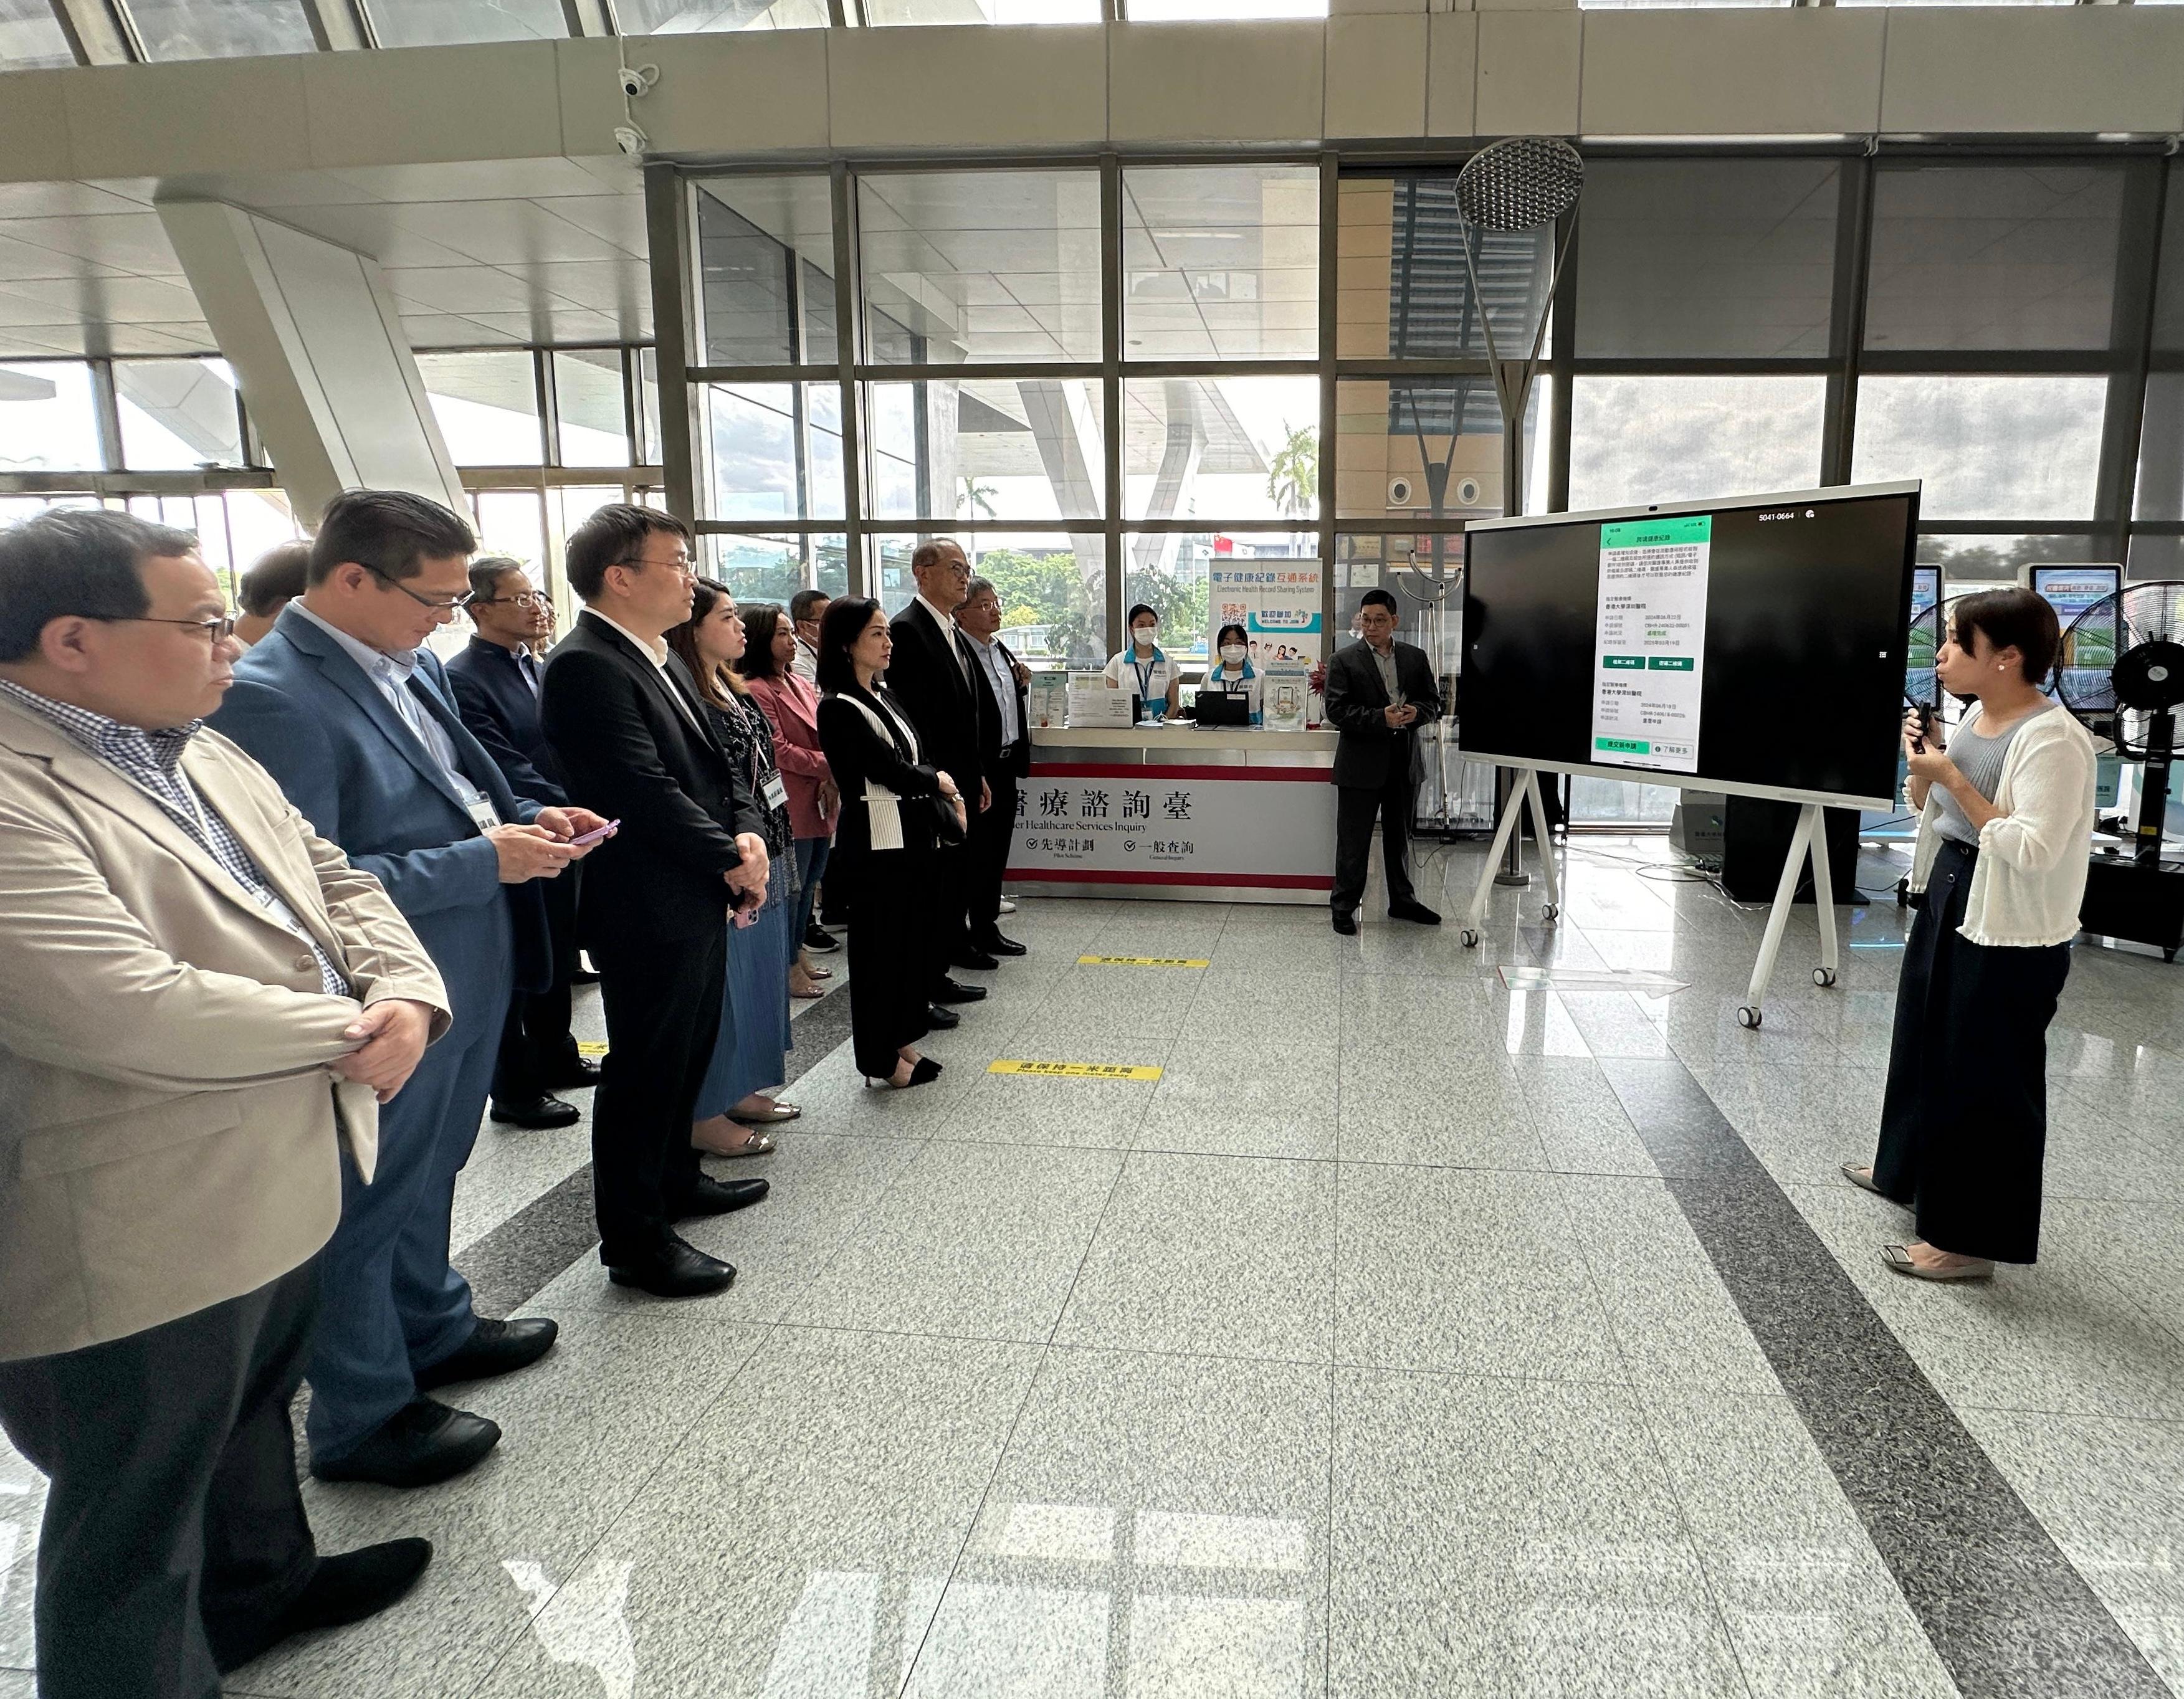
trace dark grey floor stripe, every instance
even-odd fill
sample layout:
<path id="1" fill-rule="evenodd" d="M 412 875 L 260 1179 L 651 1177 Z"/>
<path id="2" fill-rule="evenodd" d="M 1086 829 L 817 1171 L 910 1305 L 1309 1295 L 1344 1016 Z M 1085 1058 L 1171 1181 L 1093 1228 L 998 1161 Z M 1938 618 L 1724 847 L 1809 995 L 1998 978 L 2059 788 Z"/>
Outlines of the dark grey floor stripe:
<path id="1" fill-rule="evenodd" d="M 589 1256 L 598 1242 L 593 1206 L 590 1166 L 588 1162 L 461 1251 L 454 1260 L 471 1284 L 476 1306 L 480 1314 L 499 1317 L 512 1313 L 577 1262 Z M 846 992 L 827 995 L 795 1019 L 791 1028 L 794 1046 L 787 1057 L 787 1078 L 792 1083 L 850 1037 L 850 1002 Z"/>
<path id="2" fill-rule="evenodd" d="M 1691 1073 L 1676 1061 L 1602 1059 L 1600 1064 L 1692 1228 L 1964 1696 L 1975 1699 L 2172 1699 L 2170 1691 Z M 1876 1208 L 1875 1245 L 1892 1223 Z"/>

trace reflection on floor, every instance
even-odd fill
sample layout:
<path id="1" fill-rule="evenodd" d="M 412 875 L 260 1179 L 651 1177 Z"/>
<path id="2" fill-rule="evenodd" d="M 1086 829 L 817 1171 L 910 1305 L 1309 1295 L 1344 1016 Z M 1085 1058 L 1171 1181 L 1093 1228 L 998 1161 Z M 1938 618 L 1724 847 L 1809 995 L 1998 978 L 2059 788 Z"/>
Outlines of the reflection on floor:
<path id="1" fill-rule="evenodd" d="M 1795 921 L 1761 1033 L 1735 1022 L 1763 917 L 1670 871 L 1658 840 L 1583 840 L 1568 852 L 1563 919 L 1541 925 L 1540 892 L 1499 893 L 1483 947 L 1379 918 L 1343 940 L 1318 910 L 1078 901 L 1028 903 L 1007 928 L 1032 947 L 932 1050 L 948 1070 L 931 1089 L 868 1092 L 838 1047 L 803 1074 L 766 1206 L 691 1233 L 742 1270 L 720 1299 L 666 1306 L 609 1288 L 588 1255 L 545 1282 L 527 1308 L 561 1318 L 564 1344 L 533 1372 L 453 1395 L 504 1424 L 501 1450 L 471 1477 L 421 1493 L 308 1485 L 322 1545 L 427 1533 L 440 1555 L 418 1593 L 381 1622 L 287 1646 L 232 1679 L 237 1694 L 845 1699 L 855 1696 L 1741 1696 L 2184 1691 L 2184 977 L 2153 957 L 2081 946 L 2053 1036 L 2047 1235 L 2042 1263 L 1981 1288 L 1927 1289 L 1888 1277 L 1874 1253 L 1907 1223 L 1835 1173 L 1870 1149 L 1903 929 L 1890 867 L 1869 864 L 1837 989 L 1811 985 L 1812 918 Z M 1792 1399 L 1616 1084 L 1622 1064 L 1647 1058 L 1688 1071 L 1777 1188 L 1998 1470 L 1958 1507 L 1972 1526 L 2008 1497 L 2091 1587 L 2107 1649 L 2057 1644 L 2025 1660 L 2051 1600 L 2021 1601 L 2029 1634 L 1942 1635 L 1868 1534 L 1887 1513 Z M 474 1239 L 582 1168 L 582 1138 L 488 1130 L 460 1218 Z M 27 1668 L 35 1476 L 0 1460 L 0 1670 Z M 1159 1067 L 1156 1082 L 986 1072 L 997 1058 Z M 1424 888 L 1453 915 L 1479 864 L 1464 847 L 1427 857 Z M 1206 958 L 1207 969 L 1078 965 L 1090 953 Z M 1512 991 L 1503 965 L 1583 976 Z"/>

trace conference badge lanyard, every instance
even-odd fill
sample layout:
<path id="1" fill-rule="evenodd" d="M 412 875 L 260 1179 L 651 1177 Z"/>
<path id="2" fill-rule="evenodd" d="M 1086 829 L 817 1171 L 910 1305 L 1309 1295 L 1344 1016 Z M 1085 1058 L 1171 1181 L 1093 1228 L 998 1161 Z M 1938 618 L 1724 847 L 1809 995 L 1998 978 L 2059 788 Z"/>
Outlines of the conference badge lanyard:
<path id="1" fill-rule="evenodd" d="M 788 806 L 788 795 L 784 781 L 776 764 L 765 755 L 763 745 L 755 728 L 751 728 L 750 760 L 753 784 L 760 791 L 769 811 L 784 809 Z M 739 710 L 748 715 L 753 711 L 747 705 L 739 703 Z"/>

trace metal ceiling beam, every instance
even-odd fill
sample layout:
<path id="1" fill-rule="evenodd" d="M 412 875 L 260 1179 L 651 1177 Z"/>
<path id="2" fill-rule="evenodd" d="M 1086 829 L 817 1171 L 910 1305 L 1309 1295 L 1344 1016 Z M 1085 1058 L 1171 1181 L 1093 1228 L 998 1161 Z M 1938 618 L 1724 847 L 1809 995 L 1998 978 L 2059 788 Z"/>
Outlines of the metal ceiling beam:
<path id="1" fill-rule="evenodd" d="M 573 38 L 600 37 L 616 36 L 621 32 L 611 0 L 560 0 L 568 33 Z"/>
<path id="2" fill-rule="evenodd" d="M 320 51 L 343 51 L 368 49 L 377 45 L 354 0 L 301 0 L 315 43 Z"/>
<path id="3" fill-rule="evenodd" d="M 114 0 L 51 0 L 53 11 L 80 66 L 142 63 L 145 58 L 140 38 L 125 9 Z"/>

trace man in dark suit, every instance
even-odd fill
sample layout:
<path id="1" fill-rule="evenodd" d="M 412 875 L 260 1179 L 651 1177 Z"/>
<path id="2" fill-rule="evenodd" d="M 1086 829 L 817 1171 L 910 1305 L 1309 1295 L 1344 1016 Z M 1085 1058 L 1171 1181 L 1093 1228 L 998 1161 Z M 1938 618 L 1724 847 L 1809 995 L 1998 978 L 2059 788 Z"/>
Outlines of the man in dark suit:
<path id="1" fill-rule="evenodd" d="M 445 666 L 463 721 L 490 755 L 516 794 L 544 805 L 567 805 L 559 767 L 539 727 L 539 667 L 529 647 L 548 627 L 544 596 L 534 589 L 519 562 L 504 556 L 481 556 L 470 565 L 471 600 L 465 609 L 476 629 L 468 646 Z M 549 981 L 544 990 L 513 995 L 502 1033 L 491 1092 L 492 1120 L 537 1130 L 571 1126 L 582 1117 L 578 1106 L 553 1095 L 554 1089 L 596 1086 L 599 1066 L 582 1057 L 571 1031 L 572 977 L 577 969 L 576 914 L 579 874 L 543 886 L 549 936 Z"/>
<path id="2" fill-rule="evenodd" d="M 886 673 L 886 685 L 911 716 L 927 762 L 950 773 L 967 801 L 975 798 L 974 822 L 991 808 L 994 800 L 984 775 L 983 721 L 993 712 L 990 696 L 977 676 L 969 645 L 956 627 L 953 615 L 964 599 L 971 574 L 964 551 L 952 538 L 921 543 L 911 561 L 918 595 L 890 624 L 893 651 Z M 937 1026 L 953 1027 L 958 1018 L 941 1005 L 982 1000 L 985 988 L 964 984 L 950 976 L 950 966 L 990 971 L 999 961 L 973 943 L 970 917 L 973 857 L 967 844 L 942 847 L 935 858 L 936 935 L 945 941 L 945 951 L 933 965 L 931 998 L 938 1011 Z"/>
<path id="3" fill-rule="evenodd" d="M 235 667 L 233 684 L 212 723 L 265 766 L 315 828 L 379 880 L 428 950 L 448 990 L 454 1023 L 382 1116 L 377 1168 L 370 1183 L 345 1165 L 342 1221 L 325 1255 L 325 1305 L 308 1373 L 314 1391 L 306 1428 L 315 1474 L 409 1487 L 443 1479 L 478 1462 L 500 1437 L 494 1423 L 422 1395 L 432 1388 L 524 1368 L 553 1345 L 556 1323 L 543 1317 L 504 1323 L 476 1316 L 468 1284 L 448 1263 L 454 1189 L 477 1134 L 510 991 L 544 983 L 548 930 L 536 880 L 558 875 L 582 853 L 569 841 L 601 822 L 585 810 L 519 799 L 459 716 L 438 660 L 421 645 L 467 599 L 471 526 L 447 508 L 406 492 L 350 491 L 330 503 L 314 544 L 308 588 Z"/>
<path id="4" fill-rule="evenodd" d="M 1399 612 L 1392 593 L 1377 588 L 1364 593 L 1357 621 L 1362 640 L 1338 651 L 1328 666 L 1324 694 L 1327 718 L 1340 732 L 1332 777 L 1338 790 L 1336 867 L 1332 897 L 1333 929 L 1346 935 L 1357 932 L 1356 911 L 1365 892 L 1374 816 L 1380 820 L 1390 917 L 1437 926 L 1440 916 L 1417 900 L 1408 867 L 1407 839 L 1421 760 L 1416 727 L 1439 720 L 1442 707 L 1430 661 L 1423 650 L 1395 639 Z"/>
<path id="5" fill-rule="evenodd" d="M 1001 889 L 1014 835 L 1019 783 L 1029 772 L 1030 747 L 1026 710 L 1029 671 L 998 638 L 1001 613 L 997 590 L 989 580 L 973 576 L 955 616 L 973 660 L 973 671 L 987 690 L 981 716 L 981 757 L 991 805 L 971 820 L 968 846 L 972 869 L 968 909 L 969 938 L 974 947 L 994 957 L 1023 955 L 1027 947 L 1004 936 L 998 928 Z"/>
<path id="6" fill-rule="evenodd" d="M 763 1178 L 722 1183 L 703 1174 L 689 1138 L 694 1111 L 722 1022 L 730 900 L 751 914 L 764 900 L 768 871 L 760 800 L 710 730 L 696 682 L 663 638 L 688 617 L 694 598 L 688 528 L 667 513 L 616 504 L 601 508 L 569 536 L 565 559 L 570 585 L 586 606 L 548 659 L 540 695 L 543 729 L 568 782 L 622 824 L 593 863 L 579 894 L 579 933 L 599 971 L 610 1045 L 593 1112 L 593 1186 L 602 1261 L 613 1281 L 667 1298 L 722 1290 L 735 1278 L 733 1266 L 700 1252 L 674 1233 L 677 1221 L 745 1208 L 766 1195 Z"/>

